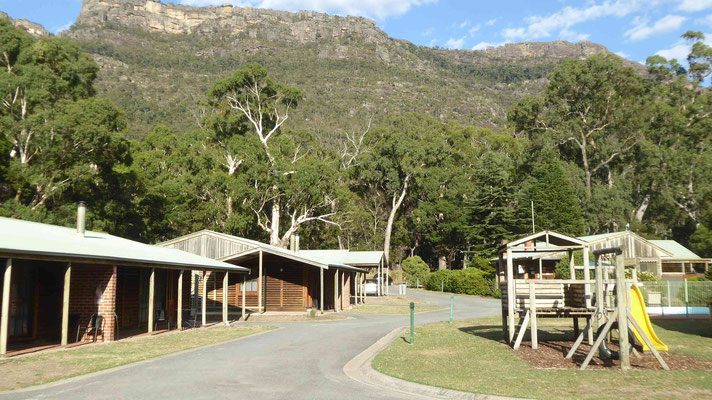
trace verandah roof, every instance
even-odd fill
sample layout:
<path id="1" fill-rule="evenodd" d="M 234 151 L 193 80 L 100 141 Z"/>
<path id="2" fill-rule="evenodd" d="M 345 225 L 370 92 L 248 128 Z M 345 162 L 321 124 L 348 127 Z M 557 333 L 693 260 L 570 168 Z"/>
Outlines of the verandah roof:
<path id="1" fill-rule="evenodd" d="M 47 224 L 0 217 L 0 257 L 55 258 L 70 260 L 100 261 L 125 265 L 150 265 L 192 269 L 227 270 L 231 272 L 248 273 L 249 269 L 174 249 L 149 245 L 100 232 L 86 231 L 83 237 L 75 229 Z"/>

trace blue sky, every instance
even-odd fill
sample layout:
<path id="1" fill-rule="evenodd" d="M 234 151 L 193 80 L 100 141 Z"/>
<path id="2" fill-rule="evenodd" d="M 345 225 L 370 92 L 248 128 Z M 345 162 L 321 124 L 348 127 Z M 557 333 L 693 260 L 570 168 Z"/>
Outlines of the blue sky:
<path id="1" fill-rule="evenodd" d="M 648 55 L 660 54 L 668 58 L 684 59 L 689 47 L 679 36 L 689 29 L 704 31 L 712 42 L 712 0 L 609 0 L 605 1 L 583 0 L 504 0 L 500 1 L 456 0 L 187 0 L 174 0 L 179 3 L 198 6 L 231 3 L 238 6 L 251 6 L 295 11 L 305 9 L 344 15 L 359 15 L 375 19 L 378 26 L 392 37 L 405 39 L 420 45 L 467 49 L 478 49 L 510 42 L 564 40 L 574 41 L 587 40 L 605 45 L 609 50 L 634 61 L 644 61 Z M 25 18 L 39 23 L 54 32 L 67 28 L 75 19 L 81 7 L 81 0 L 0 0 L 0 9 L 14 18 Z"/>

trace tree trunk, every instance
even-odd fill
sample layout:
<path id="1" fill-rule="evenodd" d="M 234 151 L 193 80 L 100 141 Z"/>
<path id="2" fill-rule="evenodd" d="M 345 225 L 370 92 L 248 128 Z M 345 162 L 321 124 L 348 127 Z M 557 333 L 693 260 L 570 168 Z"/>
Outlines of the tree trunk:
<path id="1" fill-rule="evenodd" d="M 635 214 L 635 218 L 638 222 L 642 222 L 643 219 L 649 205 L 650 204 L 651 194 L 649 191 L 644 197 L 640 205 L 636 210 Z"/>
<path id="2" fill-rule="evenodd" d="M 442 255 L 438 257 L 438 270 L 443 270 L 447 269 L 447 265 L 448 265 L 446 256 Z"/>
<path id="3" fill-rule="evenodd" d="M 590 167 L 587 154 L 587 150 L 586 146 L 585 137 L 582 137 L 582 142 L 580 146 L 582 155 L 582 163 L 584 168 L 585 174 L 586 196 L 590 199 L 592 195 L 592 191 L 591 186 L 592 185 L 591 180 L 592 180 Z"/>
<path id="4" fill-rule="evenodd" d="M 270 244 L 276 246 L 280 246 L 279 228 L 280 224 L 280 203 L 278 198 L 273 201 L 272 205 L 271 220 Z"/>
<path id="5" fill-rule="evenodd" d="M 384 238 L 384 250 L 385 262 L 388 263 L 390 258 L 390 247 L 392 230 L 392 226 L 397 212 L 407 192 L 408 186 L 409 174 L 404 180 L 403 188 L 398 198 L 397 199 L 395 193 L 392 200 L 392 206 L 387 222 Z"/>

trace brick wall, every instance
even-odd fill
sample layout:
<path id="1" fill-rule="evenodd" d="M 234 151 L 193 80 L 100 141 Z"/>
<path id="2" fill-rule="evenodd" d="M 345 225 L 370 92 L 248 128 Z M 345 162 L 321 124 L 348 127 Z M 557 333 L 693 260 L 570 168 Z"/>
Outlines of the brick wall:
<path id="1" fill-rule="evenodd" d="M 69 311 L 69 315 L 79 315 L 79 325 L 85 327 L 93 314 L 98 314 L 104 317 L 103 334 L 98 336 L 104 341 L 114 340 L 115 328 L 115 318 L 117 270 L 115 266 L 83 264 L 72 264 Z M 69 332 L 70 342 L 75 338 L 77 326 L 72 326 Z M 79 341 L 88 339 L 86 333 L 82 330 Z"/>

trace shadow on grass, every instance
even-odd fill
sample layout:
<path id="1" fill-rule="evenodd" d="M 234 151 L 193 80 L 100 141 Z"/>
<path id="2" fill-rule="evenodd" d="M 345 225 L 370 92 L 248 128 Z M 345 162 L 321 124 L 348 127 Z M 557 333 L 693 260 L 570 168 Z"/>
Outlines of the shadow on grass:
<path id="1" fill-rule="evenodd" d="M 506 343 L 501 325 L 477 325 L 473 326 L 457 328 L 461 331 L 468 334 L 490 340 L 502 343 Z M 568 341 L 573 339 L 573 330 L 568 330 L 551 327 L 539 327 L 538 332 L 538 337 L 540 341 Z M 520 329 L 519 324 L 514 331 L 518 333 Z M 529 330 L 528 328 L 525 338 L 529 338 Z"/>
<path id="2" fill-rule="evenodd" d="M 674 331 L 685 334 L 699 336 L 708 338 L 712 338 L 712 325 L 709 320 L 654 320 L 653 324 L 670 331 Z"/>

